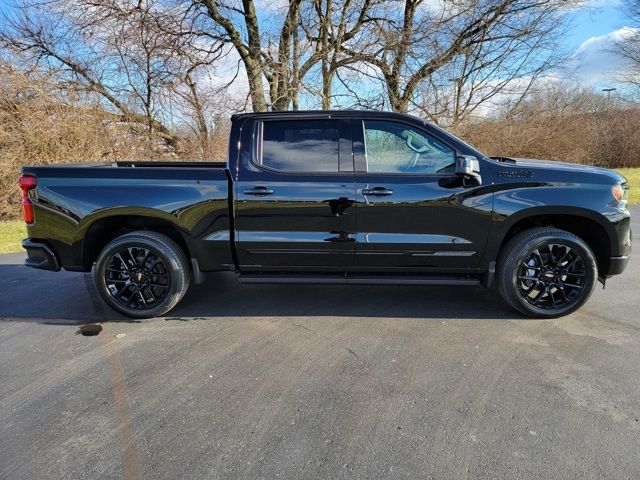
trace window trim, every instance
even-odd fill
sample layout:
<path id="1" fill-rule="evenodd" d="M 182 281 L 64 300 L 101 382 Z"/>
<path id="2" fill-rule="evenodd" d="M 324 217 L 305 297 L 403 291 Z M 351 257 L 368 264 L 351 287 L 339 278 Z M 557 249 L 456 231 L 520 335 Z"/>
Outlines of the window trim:
<path id="1" fill-rule="evenodd" d="M 393 119 L 382 119 L 367 117 L 355 119 L 358 123 L 364 151 L 360 154 L 364 157 L 364 162 L 365 170 L 358 170 L 358 162 L 354 163 L 355 173 L 359 175 L 382 176 L 415 177 L 429 177 L 444 178 L 456 176 L 454 172 L 443 173 L 431 172 L 409 172 L 405 173 L 401 172 L 368 172 L 368 160 L 366 146 L 365 126 L 364 121 L 375 121 L 400 124 L 405 125 L 435 139 L 451 149 L 454 153 L 454 161 L 460 155 L 459 151 L 439 135 L 435 135 L 427 130 L 409 122 Z M 356 137 L 352 132 L 352 138 Z M 354 149 L 354 156 L 357 154 Z"/>
<path id="2" fill-rule="evenodd" d="M 334 172 L 302 171 L 288 171 L 276 169 L 262 164 L 259 160 L 263 152 L 263 125 L 267 122 L 285 122 L 294 120 L 294 118 L 275 118 L 259 119 L 255 121 L 253 129 L 254 146 L 251 150 L 250 163 L 256 168 L 263 171 L 279 175 L 318 176 L 338 176 L 355 175 L 355 166 L 353 161 L 352 134 L 349 124 L 345 123 L 344 119 L 329 117 L 308 117 L 300 120 L 337 122 L 338 130 L 338 171 Z M 342 165 L 342 142 L 348 142 L 350 152 L 351 164 L 352 170 L 342 171 L 340 169 Z"/>

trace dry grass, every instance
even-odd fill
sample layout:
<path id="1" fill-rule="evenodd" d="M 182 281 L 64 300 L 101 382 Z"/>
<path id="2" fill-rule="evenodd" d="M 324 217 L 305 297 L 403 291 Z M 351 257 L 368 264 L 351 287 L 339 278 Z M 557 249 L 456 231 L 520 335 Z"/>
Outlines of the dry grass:
<path id="1" fill-rule="evenodd" d="M 626 110 L 594 113 L 589 115 L 583 114 L 560 118 L 539 117 L 521 121 L 506 120 L 502 121 L 488 121 L 466 126 L 460 132 L 465 139 L 480 150 L 492 156 L 509 156 L 525 158 L 538 158 L 596 165 L 610 168 L 631 167 L 640 167 L 640 137 L 636 132 L 640 130 L 640 108 Z"/>
<path id="2" fill-rule="evenodd" d="M 484 119 L 466 124 L 457 129 L 460 136 L 483 152 L 492 156 L 505 156 L 559 160 L 614 168 L 629 167 L 640 167 L 640 120 L 640 108 L 611 105 L 604 97 L 582 90 L 550 90 L 533 97 L 529 102 L 504 113 L 497 119 L 491 120 Z"/>
<path id="3" fill-rule="evenodd" d="M 19 212 L 19 191 L 17 187 L 17 179 L 21 165 L 28 164 L 36 165 L 51 162 L 93 160 L 100 159 L 110 149 L 105 136 L 101 134 L 101 122 L 107 120 L 106 115 L 95 110 L 74 108 L 55 101 L 50 92 L 52 86 L 43 81 L 37 82 L 28 80 L 18 73 L 8 71 L 2 73 L 0 79 L 0 166 L 2 173 L 0 180 L 0 217 L 16 216 Z"/>

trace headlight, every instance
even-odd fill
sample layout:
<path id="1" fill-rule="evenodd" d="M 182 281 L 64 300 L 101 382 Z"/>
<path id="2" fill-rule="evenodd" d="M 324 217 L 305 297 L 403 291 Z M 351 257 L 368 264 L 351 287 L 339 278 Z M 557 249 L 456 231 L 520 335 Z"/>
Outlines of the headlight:
<path id="1" fill-rule="evenodd" d="M 613 188 L 611 189 L 613 197 L 620 202 L 625 203 L 627 202 L 627 188 L 625 188 L 626 185 L 624 186 L 620 184 L 617 184 L 611 187 Z"/>

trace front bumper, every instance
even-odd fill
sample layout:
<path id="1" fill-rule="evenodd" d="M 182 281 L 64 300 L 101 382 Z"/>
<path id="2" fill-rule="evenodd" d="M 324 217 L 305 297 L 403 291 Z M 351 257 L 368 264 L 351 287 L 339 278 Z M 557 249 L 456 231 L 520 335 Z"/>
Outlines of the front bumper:
<path id="1" fill-rule="evenodd" d="M 26 239 L 21 242 L 23 247 L 27 252 L 27 258 L 24 264 L 29 267 L 53 271 L 60 271 L 60 263 L 54 250 L 50 246 L 43 242 L 34 241 L 30 239 Z"/>
<path id="2" fill-rule="evenodd" d="M 608 271 L 607 276 L 611 276 L 621 274 L 625 269 L 629 260 L 630 255 L 626 255 L 624 256 L 610 257 Z"/>
<path id="3" fill-rule="evenodd" d="M 632 250 L 633 233 L 631 229 L 631 221 L 630 214 L 627 210 L 625 217 L 616 224 L 616 243 L 611 246 L 612 248 L 611 253 L 617 254 L 614 256 L 612 255 L 609 259 L 608 268 L 604 275 L 607 277 L 620 274 L 626 269 Z"/>

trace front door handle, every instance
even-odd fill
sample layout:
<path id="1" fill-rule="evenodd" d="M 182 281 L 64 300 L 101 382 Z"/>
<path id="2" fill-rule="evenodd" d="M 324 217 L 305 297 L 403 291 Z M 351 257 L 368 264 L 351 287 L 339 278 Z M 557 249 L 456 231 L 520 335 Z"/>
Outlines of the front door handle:
<path id="1" fill-rule="evenodd" d="M 257 186 L 253 188 L 245 190 L 244 191 L 243 193 L 248 195 L 263 196 L 270 195 L 274 194 L 274 190 L 263 186 Z"/>
<path id="2" fill-rule="evenodd" d="M 364 188 L 366 189 L 362 189 L 362 195 L 367 196 L 386 196 L 391 195 L 393 194 L 393 190 L 388 189 L 384 187 L 375 187 L 371 189 Z"/>

